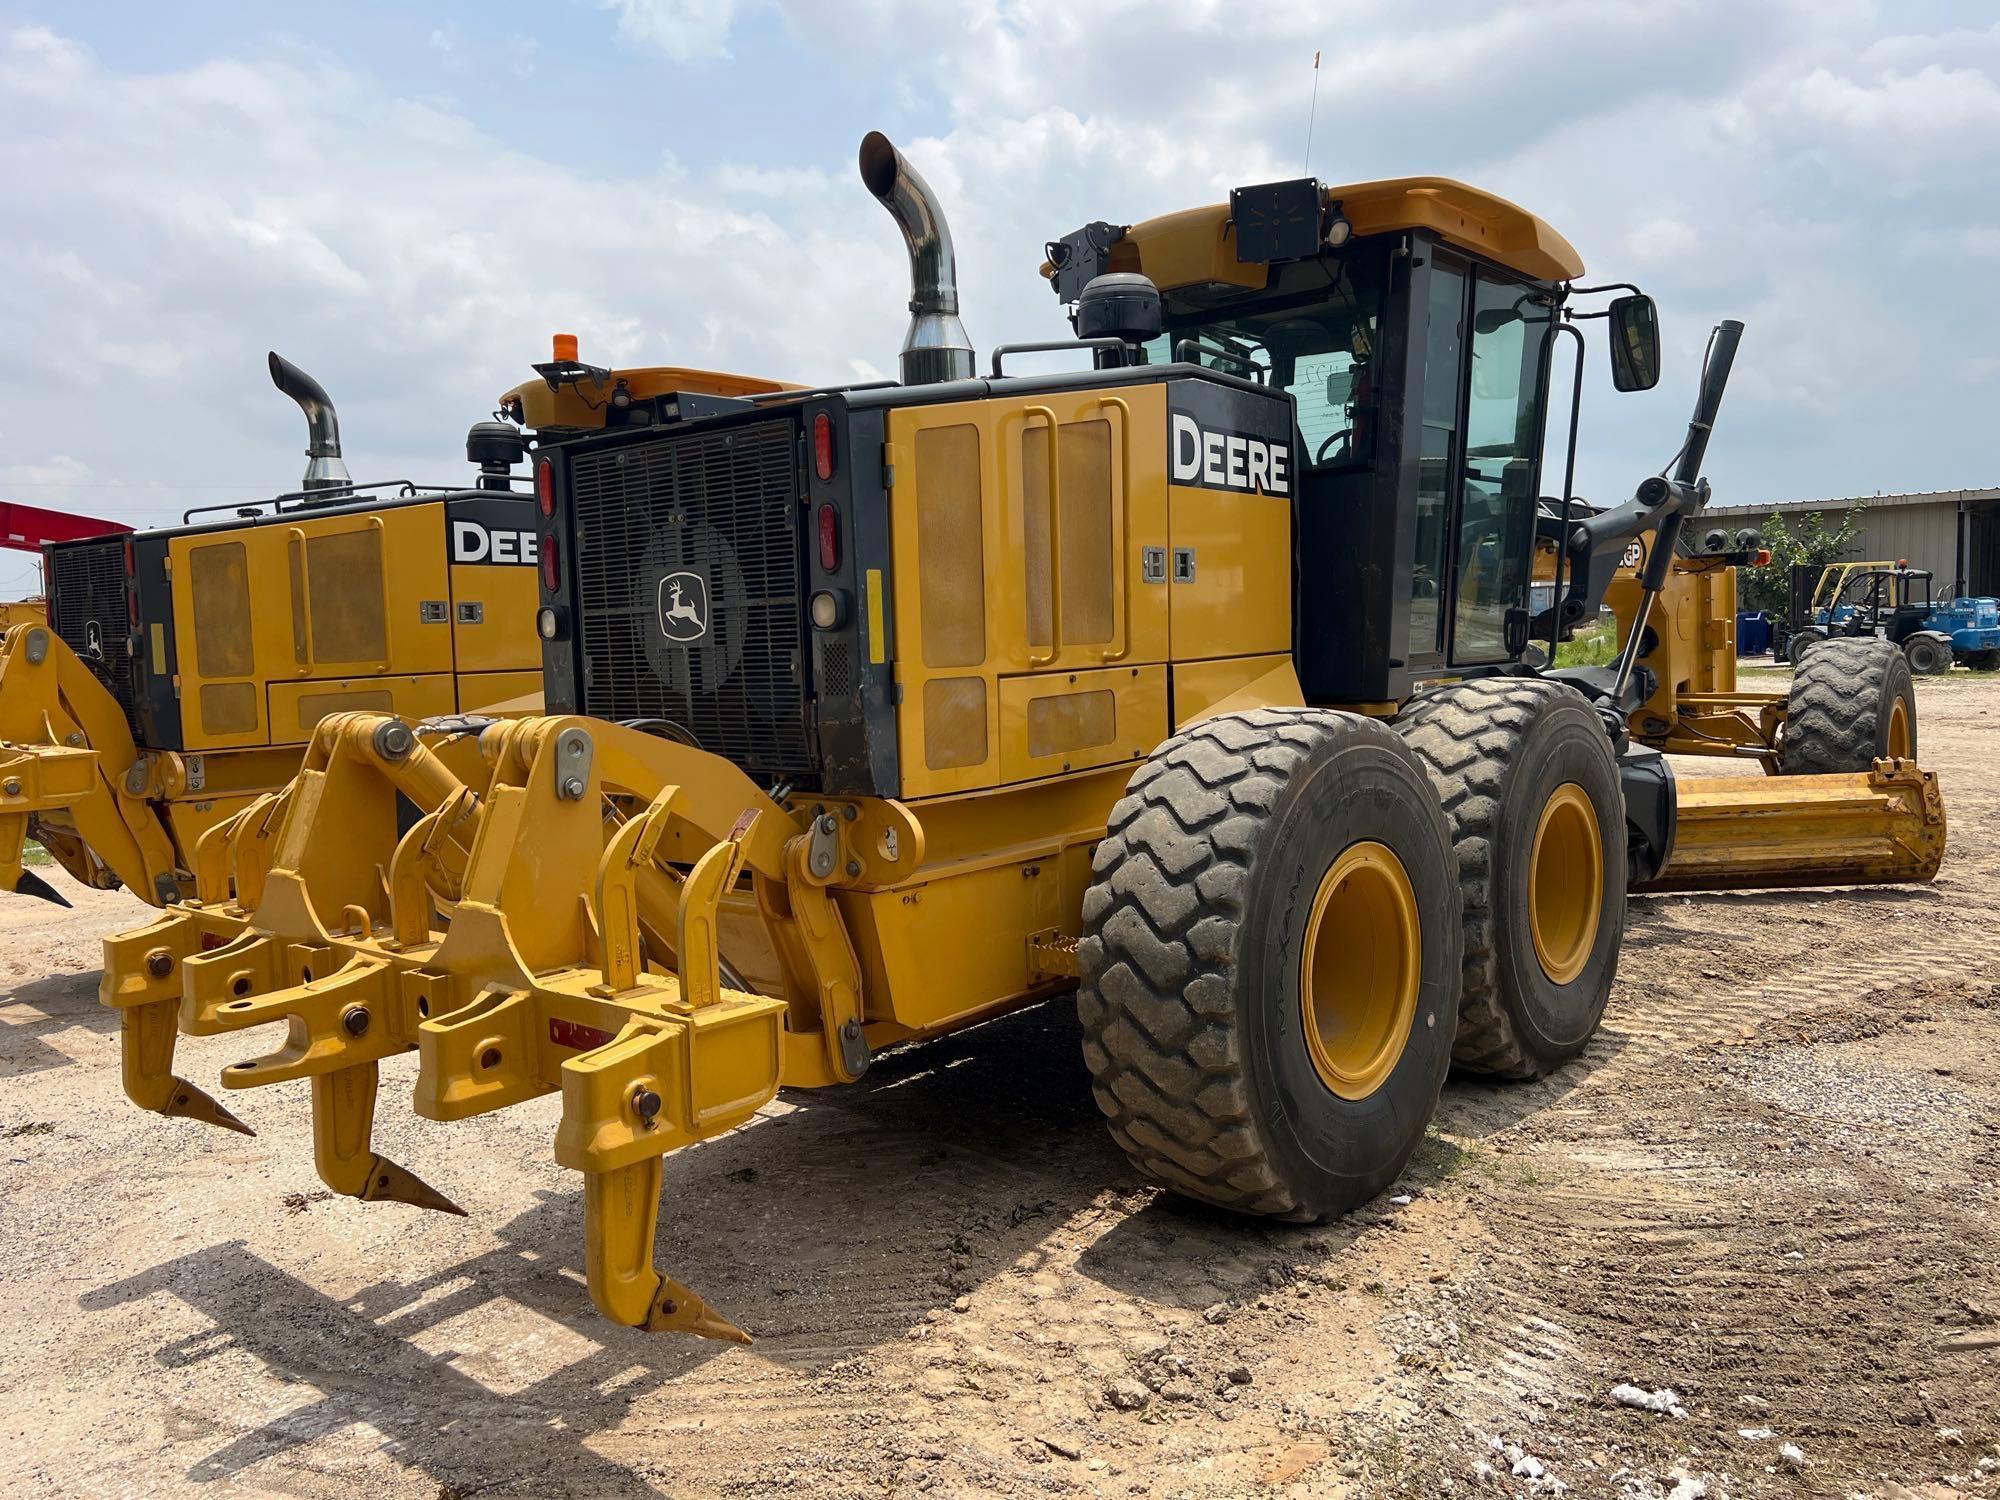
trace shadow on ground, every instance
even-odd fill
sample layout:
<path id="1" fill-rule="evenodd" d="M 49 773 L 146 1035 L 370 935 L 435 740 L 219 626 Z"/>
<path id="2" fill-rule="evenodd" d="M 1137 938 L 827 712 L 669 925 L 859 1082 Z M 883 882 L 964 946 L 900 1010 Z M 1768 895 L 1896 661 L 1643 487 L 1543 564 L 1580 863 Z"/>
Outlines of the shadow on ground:
<path id="1" fill-rule="evenodd" d="M 847 1358 L 901 1338 L 930 1312 L 1030 1261 L 1054 1230 L 1103 1211 L 1117 1218 L 1079 1260 L 1091 1279 L 1153 1303 L 1196 1307 L 1250 1293 L 1274 1266 L 1296 1260 L 1308 1233 L 1327 1237 L 1318 1250 L 1346 1245 L 1375 1221 L 1370 1214 L 1316 1229 L 1243 1220 L 1149 1192 L 1111 1143 L 1090 1097 L 1073 1006 L 1060 1001 L 880 1059 L 857 1086 L 785 1096 L 794 1109 L 667 1158 L 658 1262 L 756 1335 L 755 1355 L 811 1379 Z M 595 1313 L 582 1281 L 580 1190 L 551 1192 L 496 1232 L 499 1244 L 469 1259 L 332 1297 L 237 1240 L 207 1246 L 85 1295 L 81 1306 L 96 1313 L 169 1295 L 199 1310 L 213 1330 L 162 1344 L 152 1357 L 172 1368 L 239 1353 L 319 1393 L 317 1399 L 228 1442 L 187 1471 L 193 1481 L 219 1480 L 359 1422 L 381 1431 L 392 1454 L 453 1490 L 501 1482 L 593 1494 L 649 1493 L 654 1480 L 595 1451 L 585 1440 L 621 1426 L 633 1402 L 697 1372 L 726 1346 L 617 1328 Z M 587 1352 L 519 1389 L 497 1391 L 463 1367 L 476 1362 L 449 1345 L 451 1320 L 501 1303 L 528 1310 L 573 1332 Z M 1444 1115 L 1477 1114 L 1482 1132 L 1561 1097 L 1573 1078 L 1522 1088 L 1451 1084 Z M 412 1217 L 412 1242 L 428 1228 Z"/>
<path id="2" fill-rule="evenodd" d="M 22 982 L 0 991 L 0 1077 L 20 1076 L 70 1065 L 74 1060 L 45 1040 L 50 1035 L 78 1027 L 103 1035 L 118 1029 L 118 1014 L 100 1003 L 97 997 L 98 974 L 90 972 L 56 974 Z"/>

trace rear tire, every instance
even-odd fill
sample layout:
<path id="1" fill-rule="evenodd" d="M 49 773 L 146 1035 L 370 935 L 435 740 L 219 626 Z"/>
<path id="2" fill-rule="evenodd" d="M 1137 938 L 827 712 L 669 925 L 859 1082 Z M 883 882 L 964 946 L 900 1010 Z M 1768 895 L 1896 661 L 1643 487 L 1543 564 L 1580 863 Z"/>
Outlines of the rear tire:
<path id="1" fill-rule="evenodd" d="M 1969 669 L 1982 672 L 1993 671 L 2000 668 L 2000 650 L 1985 649 L 1967 654 L 1963 659 Z"/>
<path id="2" fill-rule="evenodd" d="M 1875 759 L 1895 755 L 1913 758 L 1917 755 L 1917 724 L 1912 676 L 1903 651 L 1879 637 L 1825 641 L 1801 664 L 1791 684 L 1783 736 L 1779 748 L 1783 774 L 1823 774 L 1867 771 Z"/>
<path id="3" fill-rule="evenodd" d="M 1112 1135 L 1138 1170 L 1185 1195 L 1229 1209 L 1308 1221 L 1351 1210 L 1396 1180 L 1434 1113 L 1455 1033 L 1461 930 L 1446 829 L 1422 766 L 1390 730 L 1358 715 L 1307 709 L 1266 709 L 1213 717 L 1169 739 L 1133 777 L 1094 856 L 1095 881 L 1085 897 L 1079 959 L 1083 1052 Z"/>
<path id="4" fill-rule="evenodd" d="M 1787 658 L 1794 667 L 1799 666 L 1808 649 L 1825 641 L 1828 636 L 1819 628 L 1807 627 L 1792 634 L 1786 652 Z"/>
<path id="5" fill-rule="evenodd" d="M 1616 969 L 1625 921 L 1627 866 L 1625 807 L 1616 756 L 1599 716 L 1579 694 L 1558 682 L 1494 677 L 1438 687 L 1414 698 L 1394 725 L 1429 769 L 1452 831 L 1466 936 L 1454 1063 L 1467 1072 L 1519 1079 L 1541 1077 L 1580 1053 L 1600 1024 Z"/>
<path id="6" fill-rule="evenodd" d="M 1950 642 L 1926 634 L 1912 635 L 1904 642 L 1903 651 L 1912 673 L 1918 675 L 1944 675 L 1950 672 L 1955 656 Z"/>

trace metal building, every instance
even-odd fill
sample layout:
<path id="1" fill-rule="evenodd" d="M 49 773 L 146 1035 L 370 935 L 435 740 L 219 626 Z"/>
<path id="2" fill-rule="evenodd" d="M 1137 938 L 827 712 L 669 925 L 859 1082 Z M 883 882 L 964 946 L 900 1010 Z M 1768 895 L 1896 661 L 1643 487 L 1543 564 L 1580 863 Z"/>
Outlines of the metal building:
<path id="1" fill-rule="evenodd" d="M 1852 554 L 1856 559 L 1906 560 L 1911 567 L 1931 570 L 1938 594 L 2000 595 L 2000 487 L 1747 505 L 1713 506 L 1707 514 L 1731 524 L 1758 524 L 1775 513 L 1789 519 L 1815 512 L 1825 515 L 1827 526 L 1838 525 L 1841 514 L 1859 505 L 1861 540 Z"/>

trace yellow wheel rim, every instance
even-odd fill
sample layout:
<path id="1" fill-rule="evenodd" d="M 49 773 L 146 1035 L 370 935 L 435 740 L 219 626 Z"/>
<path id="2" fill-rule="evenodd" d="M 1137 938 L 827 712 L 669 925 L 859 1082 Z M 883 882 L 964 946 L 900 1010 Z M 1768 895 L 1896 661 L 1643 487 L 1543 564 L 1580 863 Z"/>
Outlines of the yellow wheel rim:
<path id="1" fill-rule="evenodd" d="M 1420 920 L 1414 890 L 1401 861 L 1386 845 L 1368 840 L 1343 850 L 1319 884 L 1305 929 L 1301 955 L 1300 996 L 1303 1031 L 1313 1065 L 1325 1087 L 1342 1098 L 1360 1100 L 1374 1093 L 1389 1077 L 1404 1052 L 1413 1021 L 1421 975 Z"/>
<path id="2" fill-rule="evenodd" d="M 1887 755 L 1894 758 L 1913 758 L 1911 726 L 1907 707 L 1902 697 L 1897 697 L 1892 703 L 1886 749 Z"/>
<path id="3" fill-rule="evenodd" d="M 1540 965 L 1552 983 L 1565 984 L 1574 979 L 1586 965 L 1597 937 L 1604 887 L 1604 870 L 1599 821 L 1588 795 L 1581 786 L 1571 781 L 1558 787 L 1544 806 L 1534 838 L 1529 871 L 1529 916 L 1533 942 Z"/>

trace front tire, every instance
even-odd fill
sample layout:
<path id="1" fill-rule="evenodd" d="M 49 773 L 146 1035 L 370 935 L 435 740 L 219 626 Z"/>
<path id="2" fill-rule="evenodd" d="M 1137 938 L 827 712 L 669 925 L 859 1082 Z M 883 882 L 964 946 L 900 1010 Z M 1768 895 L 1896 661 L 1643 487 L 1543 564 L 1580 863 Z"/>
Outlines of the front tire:
<path id="1" fill-rule="evenodd" d="M 1787 647 L 1787 658 L 1794 667 L 1798 667 L 1809 649 L 1825 641 L 1828 637 L 1824 631 L 1816 627 L 1805 627 L 1793 633 Z"/>
<path id="2" fill-rule="evenodd" d="M 1953 664 L 1954 652 L 1950 642 L 1928 634 L 1919 634 L 1910 636 L 1904 643 L 1903 652 L 1913 675 L 1944 675 L 1949 673 Z"/>
<path id="3" fill-rule="evenodd" d="M 1541 1077 L 1580 1053 L 1600 1024 L 1618 962 L 1625 917 L 1627 876 L 1626 820 L 1617 760 L 1600 719 L 1580 694 L 1557 682 L 1494 677 L 1441 686 L 1413 698 L 1395 725 L 1430 771 L 1452 831 L 1466 932 L 1455 1064 L 1468 1072 L 1518 1079 Z"/>
<path id="4" fill-rule="evenodd" d="M 1816 649 L 1795 672 L 1790 688 L 1783 737 L 1778 748 L 1784 775 L 1866 772 L 1879 757 L 1916 758 L 1917 726 L 1912 675 L 1903 651 L 1884 639 L 1869 637 L 1828 641 Z"/>
<path id="5" fill-rule="evenodd" d="M 1461 932 L 1446 829 L 1422 767 L 1389 729 L 1356 715 L 1309 709 L 1268 709 L 1215 716 L 1169 739 L 1134 776 L 1094 857 L 1095 880 L 1084 900 L 1079 997 L 1086 1062 L 1113 1137 L 1140 1172 L 1190 1197 L 1235 1210 L 1308 1221 L 1347 1211 L 1373 1197 L 1400 1174 L 1435 1111 L 1455 1032 Z"/>

